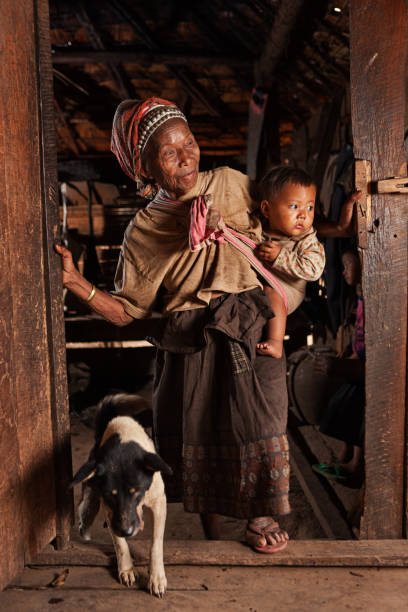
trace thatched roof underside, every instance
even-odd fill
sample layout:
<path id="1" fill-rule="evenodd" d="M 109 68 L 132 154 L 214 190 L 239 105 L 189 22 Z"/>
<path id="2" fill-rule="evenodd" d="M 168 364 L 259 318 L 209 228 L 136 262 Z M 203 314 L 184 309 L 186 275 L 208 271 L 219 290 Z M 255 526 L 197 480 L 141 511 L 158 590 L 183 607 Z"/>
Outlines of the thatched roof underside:
<path id="1" fill-rule="evenodd" d="M 283 1 L 290 7 L 288 0 L 198 0 L 90 0 L 79 2 L 72 0 L 50 0 L 51 36 L 55 82 L 55 99 L 58 154 L 61 160 L 109 156 L 111 123 L 115 107 L 124 98 L 142 98 L 155 95 L 175 101 L 187 114 L 204 156 L 210 158 L 244 158 L 246 151 L 249 100 L 254 83 L 254 65 L 261 57 L 266 44 L 275 36 L 274 24 Z M 280 59 L 270 77 L 270 94 L 276 98 L 281 148 L 288 147 L 294 129 L 312 116 L 319 106 L 347 84 L 349 71 L 348 48 L 348 0 L 326 1 L 304 1 L 292 29 L 280 51 Z"/>

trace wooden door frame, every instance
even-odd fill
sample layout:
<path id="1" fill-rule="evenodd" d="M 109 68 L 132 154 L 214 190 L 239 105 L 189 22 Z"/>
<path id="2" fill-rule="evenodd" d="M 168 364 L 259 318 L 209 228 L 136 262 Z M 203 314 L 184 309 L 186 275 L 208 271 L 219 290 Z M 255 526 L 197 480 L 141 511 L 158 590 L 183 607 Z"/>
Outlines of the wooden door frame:
<path id="1" fill-rule="evenodd" d="M 366 366 L 366 484 L 364 510 L 362 522 L 362 538 L 370 540 L 381 540 L 385 538 L 402 541 L 398 551 L 405 550 L 406 480 L 406 409 L 405 400 L 406 386 L 407 236 L 404 214 L 405 196 L 381 196 L 372 194 L 373 218 L 366 224 L 364 244 L 360 243 L 363 262 L 363 288 L 366 312 L 369 318 L 366 322 L 367 359 Z M 398 174 L 405 157 L 403 153 L 405 106 L 405 62 L 407 38 L 407 8 L 404 0 L 395 0 L 391 9 L 387 0 L 350 0 L 351 86 L 353 136 L 355 141 L 355 157 L 371 160 L 374 181 Z M 400 286 L 390 299 L 385 291 L 384 276 L 389 266 L 397 260 L 399 264 L 398 272 Z M 374 563 L 388 557 L 380 543 L 372 545 L 366 557 Z M 364 545 L 359 541 L 347 543 L 347 552 L 354 550 L 361 556 Z M 386 359 L 375 350 L 379 339 L 385 345 Z M 381 306 L 381 321 L 387 320 L 388 329 L 379 329 L 378 311 Z M 333 542 L 327 541 L 327 553 L 330 558 Z M 390 333 L 393 339 L 392 345 L 386 345 Z M 376 551 L 376 562 L 372 561 L 372 550 Z M 384 252 L 389 258 L 380 265 L 378 260 L 384 260 Z M 389 214 L 391 207 L 395 214 L 393 219 Z M 393 280 L 388 286 L 388 290 L 392 289 Z M 377 38 L 372 33 L 381 33 Z M 316 564 L 311 558 L 310 565 Z"/>
<path id="2" fill-rule="evenodd" d="M 366 538 L 402 538 L 405 533 L 405 475 L 406 439 L 405 433 L 406 337 L 407 294 L 406 289 L 407 235 L 404 216 L 405 196 L 381 196 L 372 194 L 373 219 L 371 225 L 367 226 L 368 245 L 363 254 L 363 274 L 365 307 L 368 317 L 366 336 L 367 349 L 366 382 L 367 405 L 366 410 L 366 488 L 363 531 Z M 358 0 L 350 0 L 351 85 L 353 130 L 356 158 L 369 159 L 372 163 L 374 181 L 397 174 L 404 160 L 403 156 L 405 88 L 405 62 L 407 35 L 407 14 L 405 0 L 397 0 L 390 5 L 386 0 L 372 0 L 362 3 Z M 60 276 L 56 268 L 52 244 L 58 232 L 58 212 L 56 200 L 56 158 L 52 122 L 51 60 L 49 50 L 48 20 L 43 16 L 48 7 L 46 0 L 37 2 L 41 85 L 44 171 L 43 184 L 48 203 L 45 209 L 45 222 L 48 238 L 47 251 L 51 293 L 59 286 Z M 379 251 L 389 251 L 394 262 L 398 259 L 400 279 L 405 283 L 391 299 L 379 291 L 386 268 L 379 266 Z M 60 372 L 65 364 L 61 351 L 63 335 L 60 304 L 55 304 L 55 293 L 48 296 L 50 325 L 53 331 L 53 355 L 55 372 Z M 54 387 L 56 402 L 63 406 L 67 388 L 61 384 Z M 382 317 L 388 321 L 388 330 L 380 330 L 374 316 L 382 304 Z M 388 347 L 385 360 L 376 350 L 376 342 L 383 342 L 385 351 L 390 333 L 393 338 L 393 345 Z M 66 446 L 65 436 L 59 430 L 67 431 L 66 423 L 60 424 L 61 414 L 55 424 L 57 437 Z M 392 221 L 386 213 L 391 208 L 400 211 Z M 64 514 L 61 518 L 62 533 L 67 533 L 67 522 Z M 66 481 L 67 467 L 59 460 L 62 477 Z M 61 502 L 62 513 L 66 513 L 66 504 Z M 378 431 L 388 433 L 387 437 L 379 436 Z M 372 32 L 379 32 L 380 36 L 374 37 Z M 379 389 L 379 379 L 385 381 Z M 63 452 L 61 456 L 66 459 L 67 453 Z"/>
<path id="3" fill-rule="evenodd" d="M 318 544 L 321 555 L 315 558 L 316 543 L 292 542 L 287 552 L 261 561 L 259 555 L 252 556 L 243 564 L 260 564 L 299 565 L 356 565 L 408 565 L 408 545 L 405 539 L 407 473 L 406 466 L 406 306 L 407 234 L 404 214 L 405 198 L 398 196 L 372 196 L 372 223 L 367 224 L 367 246 L 363 252 L 365 309 L 369 316 L 366 332 L 367 350 L 366 380 L 367 400 L 366 441 L 366 466 L 367 478 L 363 525 L 363 535 L 367 540 L 345 542 L 340 555 L 340 543 L 327 540 Z M 374 181 L 398 174 L 403 161 L 405 62 L 407 23 L 405 0 L 396 0 L 391 5 L 385 0 L 350 0 L 350 23 L 353 124 L 356 157 L 371 161 Z M 57 548 L 67 547 L 72 519 L 72 495 L 67 491 L 72 469 L 70 448 L 60 263 L 52 245 L 59 234 L 55 134 L 53 112 L 52 72 L 50 46 L 48 0 L 25 0 L 33 12 L 37 78 L 37 104 L 41 166 L 42 213 L 44 242 L 44 272 L 48 349 L 51 377 L 52 419 L 57 487 Z M 227 556 L 237 554 L 236 562 L 243 565 L 242 548 L 236 551 L 237 543 L 201 543 L 196 561 L 192 560 L 191 543 L 186 543 L 189 562 L 202 564 L 204 548 L 208 553 L 209 563 L 217 564 L 211 553 L 218 551 L 220 563 L 232 562 Z M 71 552 L 71 560 L 78 555 L 78 546 L 71 545 L 67 551 L 52 552 L 60 562 Z M 388 278 L 387 268 L 397 262 L 398 292 Z M 373 316 L 381 305 L 381 321 L 387 324 L 379 329 Z M 380 357 L 375 350 L 379 338 L 384 344 L 384 354 Z M 383 538 L 392 538 L 394 543 L 384 542 Z M 377 40 L 372 32 L 382 34 Z"/>
<path id="4" fill-rule="evenodd" d="M 373 314 L 381 303 L 385 319 L 389 318 L 394 333 L 394 344 L 388 348 L 386 369 L 382 359 L 376 354 L 375 345 L 379 338 L 386 343 L 387 334 L 380 334 L 373 315 L 369 321 L 366 334 L 367 348 L 366 379 L 367 406 L 366 445 L 366 466 L 367 476 L 362 533 L 365 539 L 373 540 L 387 538 L 405 542 L 406 438 L 405 374 L 406 370 L 406 316 L 407 294 L 406 289 L 399 292 L 399 297 L 387 302 L 381 291 L 372 290 L 375 283 L 381 288 L 381 275 L 385 273 L 375 265 L 380 246 L 399 256 L 400 271 L 405 270 L 405 284 L 406 288 L 407 236 L 402 214 L 397 215 L 395 229 L 386 214 L 390 207 L 404 209 L 405 199 L 398 196 L 379 196 L 372 194 L 373 225 L 367 225 L 367 247 L 363 253 L 364 296 L 366 312 Z M 396 0 L 391 11 L 387 0 L 372 0 L 362 3 L 358 0 L 350 0 L 351 84 L 353 130 L 356 157 L 370 160 L 376 173 L 373 180 L 397 174 L 403 161 L 405 61 L 407 34 L 407 12 L 404 0 Z M 50 192 L 50 185 L 55 185 L 55 157 L 51 135 L 52 129 L 50 124 L 43 138 L 48 138 L 44 164 L 51 169 L 48 178 L 44 177 L 44 190 Z M 50 314 L 56 340 L 55 357 L 55 369 L 61 371 L 61 310 L 59 304 Z M 58 222 L 54 194 L 49 209 L 52 213 L 47 223 L 49 260 L 55 259 L 52 248 Z M 70 521 L 66 502 L 61 502 L 66 514 L 61 516 L 62 533 L 61 546 L 67 541 Z M 51 66 L 50 57 L 45 57 L 49 49 L 48 42 L 44 42 L 43 68 L 46 82 L 50 82 Z M 391 108 L 393 113 L 393 142 L 389 140 L 390 126 L 380 113 Z M 383 144 L 388 150 L 387 163 L 374 158 Z M 391 379 L 378 390 L 378 373 L 385 373 Z M 52 111 L 49 90 L 43 90 L 49 106 L 43 110 L 52 117 Z M 350 541 L 348 550 L 362 551 L 362 543 Z M 56 387 L 55 394 L 62 404 L 65 389 Z M 58 287 L 59 274 L 54 270 L 52 285 Z M 66 465 L 59 465 L 66 483 L 68 470 Z M 380 543 L 376 548 L 376 558 L 380 563 L 382 549 Z M 390 433 L 385 440 L 376 432 L 388 429 Z M 376 226 L 375 221 L 383 216 L 385 229 Z M 396 250 L 394 231 L 399 233 L 400 245 Z M 367 123 L 367 108 L 371 108 L 371 123 Z M 333 541 L 327 541 L 327 551 L 332 550 Z M 380 401 L 385 410 L 379 415 L 378 406 Z M 373 31 L 382 33 L 378 39 L 372 35 Z M 42 0 L 38 5 L 45 5 L 47 0 Z M 67 431 L 65 423 L 61 430 Z"/>
<path id="5" fill-rule="evenodd" d="M 53 250 L 53 242 L 59 233 L 59 209 L 57 197 L 57 176 L 48 0 L 4 0 L 0 7 L 1 18 L 0 47 L 2 55 L 0 89 L 0 182 L 2 190 L 1 227 L 1 322 L 0 393 L 3 409 L 0 431 L 2 443 L 2 524 L 4 548 L 0 566 L 0 587 L 4 585 L 53 538 L 60 548 L 68 543 L 72 517 L 72 493 L 68 488 L 72 472 L 70 440 L 60 259 Z"/>
<path id="6" fill-rule="evenodd" d="M 365 466 L 365 497 L 361 533 L 367 539 L 399 538 L 406 537 L 406 362 L 407 340 L 407 195 L 375 193 L 375 183 L 380 180 L 406 173 L 406 157 L 404 149 L 407 27 L 407 8 L 404 0 L 396 0 L 390 3 L 385 0 L 350 0 L 350 62 L 352 122 L 355 159 L 368 160 L 371 167 L 371 210 L 363 211 L 359 205 L 359 244 L 362 257 L 366 356 Z"/>
<path id="7" fill-rule="evenodd" d="M 53 247 L 55 240 L 60 238 L 60 221 L 58 187 L 57 156 L 54 110 L 53 72 L 51 51 L 49 5 L 48 0 L 33 0 L 35 11 L 35 28 L 38 74 L 40 145 L 42 161 L 43 222 L 45 242 L 44 246 L 45 256 L 46 300 L 51 378 L 52 423 L 53 429 L 56 482 L 57 530 L 55 543 L 58 550 L 64 548 L 69 542 L 74 513 L 73 506 L 73 493 L 69 486 L 72 479 L 72 464 L 66 359 L 65 327 L 64 325 L 61 262 Z"/>

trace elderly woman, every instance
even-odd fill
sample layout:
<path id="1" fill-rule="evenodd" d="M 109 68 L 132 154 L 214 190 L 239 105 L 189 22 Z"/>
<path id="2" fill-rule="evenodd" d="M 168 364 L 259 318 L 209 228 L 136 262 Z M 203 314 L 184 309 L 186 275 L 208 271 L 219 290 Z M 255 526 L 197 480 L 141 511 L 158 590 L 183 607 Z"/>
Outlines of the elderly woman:
<path id="1" fill-rule="evenodd" d="M 286 434 L 287 402 L 284 358 L 272 359 L 255 353 L 265 322 L 274 315 L 262 290 L 262 282 L 274 283 L 254 256 L 251 247 L 262 237 L 259 220 L 250 214 L 257 204 L 251 198 L 249 177 L 226 167 L 199 173 L 200 151 L 183 113 L 172 103 L 154 97 L 143 102 L 125 101 L 118 108 L 113 122 L 112 149 L 124 171 L 136 181 L 140 193 L 151 200 L 145 209 L 139 211 L 126 230 L 112 294 L 97 290 L 75 269 L 70 252 L 60 245 L 55 248 L 63 256 L 63 284 L 96 312 L 120 327 L 160 309 L 163 315 L 154 338 L 148 339 L 158 347 L 153 397 L 154 433 L 159 453 L 173 468 L 175 476 L 166 483 L 169 501 L 182 499 L 186 511 L 200 513 L 207 537 L 218 538 L 217 514 L 249 519 L 245 538 L 256 551 L 271 553 L 283 549 L 289 537 L 272 517 L 289 513 L 289 460 Z"/>

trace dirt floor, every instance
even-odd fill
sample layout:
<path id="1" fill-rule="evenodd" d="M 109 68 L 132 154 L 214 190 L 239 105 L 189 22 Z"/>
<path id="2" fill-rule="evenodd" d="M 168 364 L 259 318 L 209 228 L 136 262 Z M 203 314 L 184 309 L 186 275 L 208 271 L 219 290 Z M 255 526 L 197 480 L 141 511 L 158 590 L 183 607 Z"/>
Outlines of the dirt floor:
<path id="1" fill-rule="evenodd" d="M 225 566 L 207 566 L 169 564 L 166 568 L 169 587 L 165 599 L 159 600 L 146 593 L 147 572 L 145 568 L 138 568 L 139 584 L 129 589 L 118 584 L 114 567 L 53 565 L 34 565 L 25 569 L 0 596 L 0 610 L 14 612 L 32 612 L 50 610 L 66 612 L 92 610 L 103 612 L 125 611 L 140 608 L 151 610 L 165 610 L 208 611 L 217 609 L 259 612 L 276 610 L 318 612 L 366 611 L 371 612 L 408 610 L 408 590 L 405 585 L 407 570 L 402 568 L 350 567 L 240 567 L 226 562 Z M 303 544 L 305 550 L 313 555 L 313 540 L 325 537 L 294 475 L 291 481 L 292 514 L 280 520 L 292 538 L 287 551 L 300 540 L 310 540 Z M 198 516 L 184 512 L 180 504 L 169 504 L 166 532 L 166 541 L 189 540 L 196 555 L 203 544 L 203 534 Z M 80 422 L 79 418 L 73 418 L 72 429 L 73 467 L 75 471 L 85 461 L 92 443 L 92 432 Z M 222 539 L 242 541 L 246 522 L 223 517 L 222 528 Z M 93 529 L 93 547 L 110 545 L 109 531 L 103 527 L 103 518 L 99 515 Z M 149 540 L 151 531 L 147 515 L 145 530 L 135 539 Z M 74 543 L 80 540 L 74 527 L 72 538 Z M 75 496 L 77 504 L 80 491 L 78 486 Z"/>

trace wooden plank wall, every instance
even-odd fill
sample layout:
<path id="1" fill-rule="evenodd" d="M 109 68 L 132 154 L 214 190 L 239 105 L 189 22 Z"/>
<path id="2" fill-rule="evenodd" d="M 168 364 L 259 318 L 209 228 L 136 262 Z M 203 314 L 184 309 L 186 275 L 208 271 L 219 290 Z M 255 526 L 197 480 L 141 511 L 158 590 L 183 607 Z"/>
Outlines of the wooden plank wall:
<path id="1" fill-rule="evenodd" d="M 365 304 L 366 374 L 366 415 L 365 424 L 366 490 L 362 534 L 366 538 L 401 538 L 404 534 L 404 491 L 406 405 L 407 277 L 407 196 L 395 195 L 374 195 L 372 197 L 372 217 L 368 229 L 367 248 L 363 250 L 363 292 Z M 351 89 L 353 134 L 356 159 L 365 159 L 371 161 L 373 181 L 399 175 L 400 170 L 405 161 L 404 146 L 404 127 L 406 78 L 407 8 L 404 0 L 366 0 L 350 0 Z"/>
<path id="2" fill-rule="evenodd" d="M 43 202 L 44 264 L 45 307 L 47 312 L 48 348 L 50 364 L 51 398 L 51 413 L 53 436 L 57 512 L 56 523 L 56 546 L 61 549 L 68 543 L 71 525 L 73 520 L 73 496 L 68 487 L 72 479 L 72 467 L 66 362 L 65 333 L 63 316 L 61 266 L 60 258 L 53 249 L 53 245 L 60 232 L 60 218 L 57 185 L 57 161 L 56 138 L 54 118 L 54 100 L 48 0 L 38 0 L 32 4 L 35 6 L 35 18 L 38 76 L 39 113 L 42 198 Z"/>
<path id="3" fill-rule="evenodd" d="M 61 350 L 54 350 L 54 339 L 61 344 L 61 296 L 58 257 L 52 256 L 47 241 L 53 225 L 57 229 L 58 209 L 55 202 L 56 176 L 47 166 L 47 156 L 52 155 L 52 149 L 46 154 L 47 131 L 52 134 L 45 92 L 47 84 L 40 82 L 42 56 L 46 42 L 42 33 L 48 31 L 48 3 L 44 0 L 3 0 L 0 4 L 0 72 L 0 188 L 2 196 L 0 211 L 0 302 L 1 306 L 0 325 L 2 332 L 0 339 L 0 396 L 1 406 L 0 429 L 0 534 L 2 545 L 0 561 L 0 587 L 4 587 L 15 574 L 57 534 L 56 505 L 64 506 L 63 519 L 65 525 L 69 514 L 67 499 L 56 498 L 55 454 L 67 456 L 67 418 L 59 416 L 58 412 L 66 414 L 65 362 Z M 61 523 L 58 530 L 65 531 Z"/>

